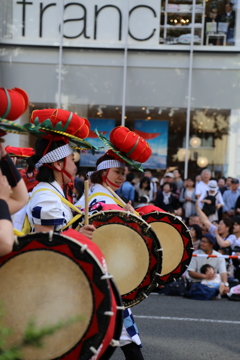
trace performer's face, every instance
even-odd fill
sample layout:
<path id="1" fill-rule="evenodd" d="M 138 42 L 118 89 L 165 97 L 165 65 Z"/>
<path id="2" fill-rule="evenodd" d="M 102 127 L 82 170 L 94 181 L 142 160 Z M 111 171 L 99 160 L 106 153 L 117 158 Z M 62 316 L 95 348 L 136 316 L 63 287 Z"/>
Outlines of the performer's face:
<path id="1" fill-rule="evenodd" d="M 106 178 L 105 184 L 106 183 L 112 190 L 116 191 L 122 184 L 125 180 L 125 169 L 117 167 L 115 168 L 108 169 L 105 174 Z"/>
<path id="2" fill-rule="evenodd" d="M 76 166 L 74 162 L 74 156 L 75 155 L 71 154 L 66 157 L 66 162 L 65 169 L 68 174 L 69 172 L 69 175 L 74 176 L 76 172 Z M 64 174 L 64 182 L 67 183 L 71 180 Z"/>

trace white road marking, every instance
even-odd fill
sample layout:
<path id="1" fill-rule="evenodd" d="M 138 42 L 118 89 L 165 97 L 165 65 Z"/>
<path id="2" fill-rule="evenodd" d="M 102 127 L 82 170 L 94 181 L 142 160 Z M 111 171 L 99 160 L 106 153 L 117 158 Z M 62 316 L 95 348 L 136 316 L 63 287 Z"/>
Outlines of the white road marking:
<path id="1" fill-rule="evenodd" d="M 221 320 L 210 319 L 206 319 L 188 318 L 170 317 L 158 316 L 153 316 L 135 315 L 134 313 L 134 318 L 144 319 L 165 320 L 181 321 L 198 322 L 202 322 L 219 323 L 238 324 L 240 324 L 240 321 Z"/>

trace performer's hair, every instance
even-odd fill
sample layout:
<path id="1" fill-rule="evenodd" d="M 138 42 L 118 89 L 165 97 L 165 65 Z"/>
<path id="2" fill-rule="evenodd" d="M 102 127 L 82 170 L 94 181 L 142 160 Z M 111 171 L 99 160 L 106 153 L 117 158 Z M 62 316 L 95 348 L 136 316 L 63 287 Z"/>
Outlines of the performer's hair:
<path id="1" fill-rule="evenodd" d="M 35 164 L 43 157 L 45 149 L 49 145 L 49 141 L 48 139 L 40 138 L 42 139 L 37 139 L 35 145 L 35 154 L 29 158 L 28 159 L 28 172 L 33 172 L 35 168 Z M 36 180 L 40 182 L 52 182 L 55 180 L 54 175 L 53 169 L 50 168 L 46 166 L 41 166 L 36 176 Z M 52 142 L 47 152 L 49 152 L 56 149 L 61 146 L 65 145 L 65 141 L 59 140 L 61 141 L 56 141 Z M 65 159 L 62 159 L 58 161 L 62 161 Z"/>
<path id="2" fill-rule="evenodd" d="M 102 182 L 102 176 L 104 171 L 107 171 L 105 170 L 98 170 L 100 171 L 95 171 L 91 174 L 90 179 L 93 184 L 101 184 Z M 114 158 L 107 154 L 104 154 L 103 156 L 99 158 L 96 162 L 96 166 L 97 166 L 102 162 L 108 160 L 114 160 Z"/>

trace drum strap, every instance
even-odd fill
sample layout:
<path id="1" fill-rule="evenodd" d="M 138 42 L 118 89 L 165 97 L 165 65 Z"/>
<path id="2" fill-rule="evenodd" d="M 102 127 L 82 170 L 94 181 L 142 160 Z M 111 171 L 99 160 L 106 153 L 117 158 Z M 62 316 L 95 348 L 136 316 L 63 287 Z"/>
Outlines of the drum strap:
<path id="1" fill-rule="evenodd" d="M 91 195 L 88 199 L 89 204 L 90 202 L 94 197 L 99 196 L 103 196 L 111 198 L 116 203 L 121 207 L 122 207 L 122 203 L 116 198 L 112 196 L 105 193 L 104 193 L 98 192 L 100 193 L 95 193 Z"/>
<path id="2" fill-rule="evenodd" d="M 105 196 L 110 198 L 115 201 L 116 204 L 117 202 L 117 206 L 118 205 L 122 208 L 123 208 L 123 204 L 116 198 L 112 196 L 105 193 L 98 192 L 93 194 L 88 198 L 88 202 L 90 203 L 90 202 L 94 197 L 99 196 Z M 140 216 L 140 214 L 136 211 L 134 211 L 134 214 L 138 216 Z"/>
<path id="3" fill-rule="evenodd" d="M 79 213 L 73 217 L 61 230 L 61 231 L 66 229 L 67 228 L 71 225 L 81 217 L 82 217 L 82 213 L 80 209 L 75 206 L 70 202 L 58 193 L 53 190 L 46 188 L 43 188 L 36 190 L 32 195 L 31 197 L 38 192 L 43 191 L 50 191 L 59 197 L 63 203 L 72 209 L 73 211 Z"/>

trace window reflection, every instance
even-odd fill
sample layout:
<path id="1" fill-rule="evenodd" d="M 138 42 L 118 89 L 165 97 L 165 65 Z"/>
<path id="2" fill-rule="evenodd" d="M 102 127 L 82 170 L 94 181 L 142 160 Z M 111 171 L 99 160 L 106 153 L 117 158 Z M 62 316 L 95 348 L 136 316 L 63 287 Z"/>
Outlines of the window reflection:
<path id="1" fill-rule="evenodd" d="M 161 10 L 160 31 L 160 44 L 173 45 L 185 45 L 191 43 L 191 29 L 194 28 L 193 35 L 193 45 L 216 45 L 220 46 L 231 45 L 235 45 L 236 13 L 237 4 L 235 3 L 223 1 L 209 1 L 205 3 L 201 0 L 196 0 L 195 6 L 192 0 L 167 0 L 162 2 Z"/>

